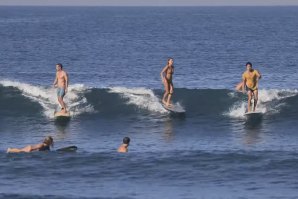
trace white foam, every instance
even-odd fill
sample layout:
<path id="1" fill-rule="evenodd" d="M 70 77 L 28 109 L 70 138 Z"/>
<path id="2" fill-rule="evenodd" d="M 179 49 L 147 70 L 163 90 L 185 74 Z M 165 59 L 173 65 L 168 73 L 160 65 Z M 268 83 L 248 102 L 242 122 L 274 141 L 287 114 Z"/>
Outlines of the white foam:
<path id="1" fill-rule="evenodd" d="M 133 104 L 139 107 L 139 108 L 146 109 L 150 111 L 162 113 L 166 113 L 169 111 L 167 111 L 163 108 L 161 103 L 158 97 L 154 95 L 153 91 L 149 89 L 143 88 L 133 88 L 117 87 L 113 87 L 112 89 L 111 87 L 109 92 L 114 93 L 118 93 L 122 95 L 122 96 L 130 101 L 126 102 L 129 104 Z"/>
<path id="2" fill-rule="evenodd" d="M 272 104 L 271 107 L 269 102 L 276 101 L 286 98 L 294 96 L 298 94 L 298 90 L 294 90 L 282 89 L 283 90 L 271 89 L 267 90 L 261 89 L 263 90 L 259 90 L 259 97 L 258 101 L 257 110 L 263 113 L 269 113 L 267 112 L 274 113 L 278 113 L 280 110 L 285 104 L 284 103 Z M 233 105 L 225 115 L 227 115 L 234 118 L 244 118 L 244 114 L 246 110 L 247 102 L 248 101 L 240 101 Z"/>
<path id="3" fill-rule="evenodd" d="M 48 88 L 40 86 L 35 86 L 25 83 L 7 80 L 2 80 L 0 83 L 2 85 L 5 87 L 14 87 L 21 91 L 23 96 L 27 97 L 34 101 L 39 103 L 43 107 L 44 111 L 43 114 L 49 118 L 54 118 L 54 111 L 57 109 L 58 105 L 57 97 L 56 93 L 56 89 L 52 87 L 48 87 Z M 79 94 L 84 92 L 87 88 L 86 88 L 81 84 L 74 84 L 69 86 L 67 95 L 63 98 L 72 116 L 78 115 L 85 112 L 93 112 L 94 110 L 92 106 L 88 104 L 86 98 Z"/>
<path id="4" fill-rule="evenodd" d="M 183 106 L 178 102 L 174 104 L 175 108 L 176 111 L 181 112 L 185 112 L 185 110 Z"/>

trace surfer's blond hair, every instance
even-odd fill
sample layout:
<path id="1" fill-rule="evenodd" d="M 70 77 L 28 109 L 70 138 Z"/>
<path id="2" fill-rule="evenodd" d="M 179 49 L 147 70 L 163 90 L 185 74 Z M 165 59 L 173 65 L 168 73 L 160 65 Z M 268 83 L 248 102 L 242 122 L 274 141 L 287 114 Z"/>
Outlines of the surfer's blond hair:
<path id="1" fill-rule="evenodd" d="M 51 136 L 48 136 L 44 139 L 43 143 L 47 145 L 48 146 L 53 146 L 54 144 L 53 138 Z"/>

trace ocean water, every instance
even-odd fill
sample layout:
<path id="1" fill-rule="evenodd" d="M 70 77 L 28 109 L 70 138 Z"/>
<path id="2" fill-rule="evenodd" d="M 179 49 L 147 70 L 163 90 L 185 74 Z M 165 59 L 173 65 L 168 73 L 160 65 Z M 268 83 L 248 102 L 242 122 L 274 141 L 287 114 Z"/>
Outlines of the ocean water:
<path id="1" fill-rule="evenodd" d="M 298 7 L 0 7 L 0 151 L 0 198 L 169 198 L 173 199 L 212 198 L 298 198 L 298 145 L 297 140 L 298 62 Z M 258 110 L 263 113 L 262 119 L 248 119 L 243 116 L 246 104 L 246 96 L 233 90 L 239 80 L 248 60 L 263 74 L 260 85 Z M 71 121 L 56 121 L 53 116 L 54 110 L 58 108 L 55 89 L 51 87 L 55 74 L 55 66 L 58 62 L 63 64 L 70 77 L 70 88 L 65 100 L 72 114 Z M 171 114 L 164 109 L 159 101 L 164 91 L 159 75 L 169 56 L 174 58 L 175 72 L 173 81 L 175 88 L 173 99 L 175 104 L 186 110 L 185 114 Z M 53 136 L 56 148 L 73 145 L 79 146 L 76 153 L 57 152 L 22 154 L 5 154 L 7 147 L 19 147 L 40 142 L 47 135 Z M 124 136 L 132 138 L 128 153 L 119 155 L 116 151 Z"/>

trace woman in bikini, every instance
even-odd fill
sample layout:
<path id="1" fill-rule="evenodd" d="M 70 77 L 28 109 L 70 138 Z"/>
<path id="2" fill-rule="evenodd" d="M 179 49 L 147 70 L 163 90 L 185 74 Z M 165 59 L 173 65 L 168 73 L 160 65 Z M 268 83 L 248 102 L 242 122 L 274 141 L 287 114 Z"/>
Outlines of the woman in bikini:
<path id="1" fill-rule="evenodd" d="M 49 137 L 46 137 L 42 143 L 34 145 L 29 145 L 25 147 L 20 149 L 16 148 L 9 148 L 7 149 L 7 153 L 15 153 L 26 152 L 28 153 L 34 151 L 49 151 L 51 146 L 52 148 L 54 143 L 52 136 L 51 138 L 51 136 L 47 136 Z"/>
<path id="2" fill-rule="evenodd" d="M 163 69 L 160 74 L 161 76 L 161 78 L 165 88 L 165 92 L 163 96 L 162 102 L 167 106 L 171 106 L 171 99 L 173 92 L 173 88 L 174 90 L 172 79 L 174 72 L 174 67 L 173 62 L 174 64 L 173 58 L 169 58 L 167 64 Z"/>

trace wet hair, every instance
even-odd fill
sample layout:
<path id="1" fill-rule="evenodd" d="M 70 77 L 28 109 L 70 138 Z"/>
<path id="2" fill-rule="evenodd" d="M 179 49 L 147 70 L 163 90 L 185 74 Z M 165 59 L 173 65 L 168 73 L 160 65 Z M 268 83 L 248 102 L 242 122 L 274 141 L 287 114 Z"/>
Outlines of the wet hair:
<path id="1" fill-rule="evenodd" d="M 167 65 L 169 65 L 169 61 L 174 59 L 171 57 L 170 56 L 167 60 Z"/>
<path id="2" fill-rule="evenodd" d="M 58 63 L 55 65 L 61 67 L 62 70 L 63 66 L 61 63 L 60 63 Z"/>
<path id="3" fill-rule="evenodd" d="M 44 140 L 43 143 L 49 146 L 53 147 L 54 143 L 53 138 L 51 136 L 47 136 Z"/>
<path id="4" fill-rule="evenodd" d="M 130 142 L 130 138 L 128 137 L 124 137 L 123 140 L 124 145 L 125 144 L 129 144 Z"/>
<path id="5" fill-rule="evenodd" d="M 246 65 L 246 66 L 249 65 L 252 67 L 252 63 L 251 62 L 247 62 Z"/>

